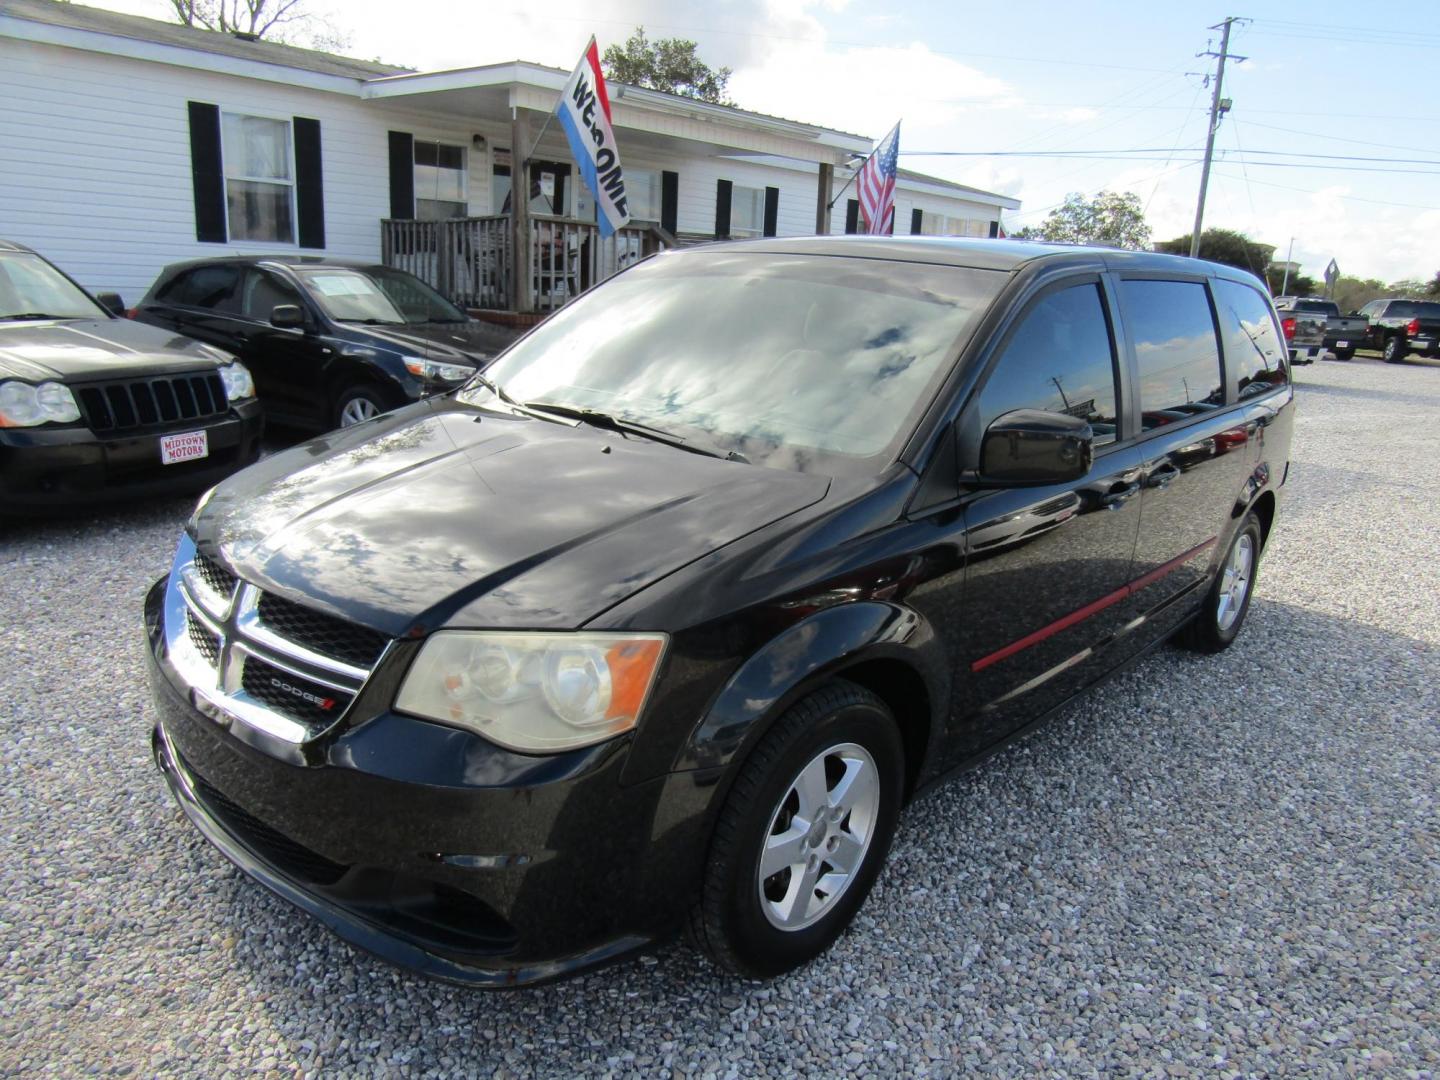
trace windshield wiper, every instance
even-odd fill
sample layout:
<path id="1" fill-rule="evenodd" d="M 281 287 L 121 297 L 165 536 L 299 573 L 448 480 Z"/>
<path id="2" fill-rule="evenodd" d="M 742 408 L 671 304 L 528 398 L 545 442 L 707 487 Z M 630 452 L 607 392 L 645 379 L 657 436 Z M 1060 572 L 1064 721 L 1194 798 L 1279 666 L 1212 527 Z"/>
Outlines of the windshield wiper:
<path id="1" fill-rule="evenodd" d="M 698 445 L 675 433 L 635 421 L 618 417 L 600 410 L 544 401 L 524 402 L 523 407 L 529 410 L 570 418 L 597 427 L 614 431 L 621 434 L 634 434 L 690 452 L 712 457 L 749 464 L 748 458 L 736 451 Z"/>
<path id="2" fill-rule="evenodd" d="M 402 326 L 407 324 L 403 321 L 389 320 L 370 317 L 366 318 L 349 318 L 339 319 L 336 321 L 352 324 L 375 325 Z"/>
<path id="3" fill-rule="evenodd" d="M 59 315 L 37 312 L 24 312 L 19 313 L 0 315 L 0 320 L 15 321 L 22 321 L 54 320 L 80 318 L 80 316 L 70 315 Z"/>

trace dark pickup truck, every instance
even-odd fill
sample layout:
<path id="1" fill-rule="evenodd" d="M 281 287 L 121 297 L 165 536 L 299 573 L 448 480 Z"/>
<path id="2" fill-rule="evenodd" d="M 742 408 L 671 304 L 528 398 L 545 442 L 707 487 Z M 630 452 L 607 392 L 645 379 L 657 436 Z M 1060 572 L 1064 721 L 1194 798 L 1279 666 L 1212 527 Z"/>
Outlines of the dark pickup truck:
<path id="1" fill-rule="evenodd" d="M 1340 360 L 1351 360 L 1357 348 L 1365 342 L 1368 326 L 1366 319 L 1358 315 L 1342 316 L 1336 303 L 1321 298 L 1280 296 L 1274 302 L 1290 345 L 1292 362 L 1305 363 L 1328 351 Z M 1301 316 L 1317 316 L 1324 319 L 1323 328 L 1314 324 L 1314 319 L 1302 319 Z"/>
<path id="2" fill-rule="evenodd" d="M 1402 299 L 1380 299 L 1365 305 L 1359 313 L 1367 319 L 1367 346 L 1381 351 L 1385 362 L 1400 363 L 1408 353 L 1414 352 L 1433 358 L 1440 356 L 1440 302 Z"/>

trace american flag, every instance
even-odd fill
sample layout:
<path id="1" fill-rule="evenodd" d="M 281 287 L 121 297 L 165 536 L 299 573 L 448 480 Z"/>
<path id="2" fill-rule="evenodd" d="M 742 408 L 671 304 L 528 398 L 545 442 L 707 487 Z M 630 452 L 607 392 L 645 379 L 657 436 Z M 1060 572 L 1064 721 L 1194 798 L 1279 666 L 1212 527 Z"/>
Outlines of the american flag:
<path id="1" fill-rule="evenodd" d="M 874 235 L 891 235 L 894 230 L 894 197 L 897 169 L 900 122 L 878 145 L 861 167 L 856 177 L 858 200 L 868 233 Z"/>

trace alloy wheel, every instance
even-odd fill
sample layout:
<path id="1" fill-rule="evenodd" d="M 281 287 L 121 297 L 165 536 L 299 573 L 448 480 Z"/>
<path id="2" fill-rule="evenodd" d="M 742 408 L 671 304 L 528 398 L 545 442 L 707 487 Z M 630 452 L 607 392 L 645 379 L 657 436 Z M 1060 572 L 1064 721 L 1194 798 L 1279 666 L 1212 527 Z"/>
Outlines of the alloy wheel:
<path id="1" fill-rule="evenodd" d="M 1242 533 L 1238 538 L 1223 570 L 1216 612 L 1217 627 L 1223 632 L 1228 631 L 1238 618 L 1243 606 L 1250 587 L 1254 558 L 1254 547 L 1250 533 Z"/>
<path id="2" fill-rule="evenodd" d="M 380 411 L 378 405 L 366 397 L 358 396 L 346 402 L 340 413 L 341 427 L 349 427 L 371 419 L 378 415 Z"/>
<path id="3" fill-rule="evenodd" d="M 880 776 L 875 761 L 862 746 L 844 742 L 821 752 L 801 769 L 772 813 L 756 875 L 761 909 L 771 925 L 783 931 L 800 931 L 826 916 L 856 879 L 874 834 L 880 810 Z"/>

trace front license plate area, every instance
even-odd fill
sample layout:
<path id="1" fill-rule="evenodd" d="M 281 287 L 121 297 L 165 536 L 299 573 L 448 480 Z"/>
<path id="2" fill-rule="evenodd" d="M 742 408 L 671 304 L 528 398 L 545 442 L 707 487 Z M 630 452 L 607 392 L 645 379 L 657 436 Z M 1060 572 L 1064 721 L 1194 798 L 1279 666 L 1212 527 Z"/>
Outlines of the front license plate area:
<path id="1" fill-rule="evenodd" d="M 162 436 L 160 442 L 162 464 L 168 465 L 208 457 L 208 433 L 203 430 L 198 432 L 178 433 Z"/>

